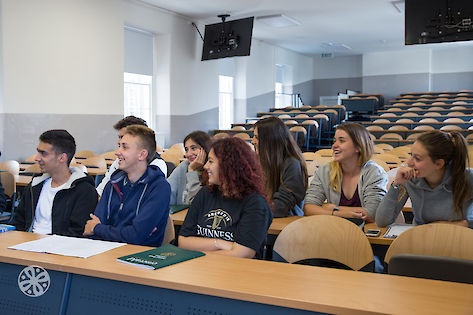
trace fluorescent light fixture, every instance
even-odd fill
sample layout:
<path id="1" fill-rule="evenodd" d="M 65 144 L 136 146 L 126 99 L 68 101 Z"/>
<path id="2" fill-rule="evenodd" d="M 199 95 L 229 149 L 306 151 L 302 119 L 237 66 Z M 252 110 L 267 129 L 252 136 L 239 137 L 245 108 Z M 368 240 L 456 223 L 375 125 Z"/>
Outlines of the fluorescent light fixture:
<path id="1" fill-rule="evenodd" d="M 331 51 L 335 50 L 340 51 L 348 51 L 353 49 L 349 46 L 345 44 L 341 43 L 335 43 L 329 42 L 327 43 L 322 43 L 321 46 L 326 49 L 328 49 Z"/>
<path id="2" fill-rule="evenodd" d="M 395 1 L 391 1 L 392 4 L 399 13 L 404 13 L 405 11 L 405 1 L 403 0 L 397 0 Z"/>
<path id="3" fill-rule="evenodd" d="M 261 22 L 269 26 L 281 28 L 282 27 L 296 26 L 301 25 L 301 23 L 294 19 L 287 16 L 283 14 L 276 14 L 272 15 L 269 15 L 256 17 L 256 20 Z"/>

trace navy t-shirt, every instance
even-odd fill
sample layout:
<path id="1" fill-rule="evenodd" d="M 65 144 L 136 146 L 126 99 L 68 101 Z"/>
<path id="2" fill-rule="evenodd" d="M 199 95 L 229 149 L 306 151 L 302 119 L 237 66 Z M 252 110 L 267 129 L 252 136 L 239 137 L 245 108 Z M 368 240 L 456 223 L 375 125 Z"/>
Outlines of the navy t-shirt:
<path id="1" fill-rule="evenodd" d="M 256 258 L 261 257 L 262 251 L 266 238 L 268 229 L 272 221 L 272 216 L 270 208 L 267 202 L 261 195 L 254 193 L 247 196 L 241 200 L 235 199 L 224 198 L 216 188 L 212 193 L 207 187 L 203 187 L 195 197 L 191 205 L 179 234 L 182 236 L 194 236 L 212 238 L 217 238 L 228 241 L 235 242 L 256 251 Z"/>

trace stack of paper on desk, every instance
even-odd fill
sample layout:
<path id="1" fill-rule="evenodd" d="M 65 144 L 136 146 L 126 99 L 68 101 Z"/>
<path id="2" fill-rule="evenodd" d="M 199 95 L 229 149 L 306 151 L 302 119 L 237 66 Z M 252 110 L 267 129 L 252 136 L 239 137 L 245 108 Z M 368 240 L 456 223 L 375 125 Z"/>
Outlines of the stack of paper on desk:
<path id="1" fill-rule="evenodd" d="M 416 225 L 410 224 L 394 223 L 389 226 L 385 234 L 384 235 L 385 238 L 395 238 L 398 236 L 403 232 L 415 226 Z"/>
<path id="2" fill-rule="evenodd" d="M 109 250 L 125 245 L 125 243 L 120 243 L 96 240 L 55 235 L 51 235 L 37 240 L 23 243 L 9 247 L 7 248 L 14 249 L 34 252 L 38 252 L 85 258 L 108 251 Z"/>

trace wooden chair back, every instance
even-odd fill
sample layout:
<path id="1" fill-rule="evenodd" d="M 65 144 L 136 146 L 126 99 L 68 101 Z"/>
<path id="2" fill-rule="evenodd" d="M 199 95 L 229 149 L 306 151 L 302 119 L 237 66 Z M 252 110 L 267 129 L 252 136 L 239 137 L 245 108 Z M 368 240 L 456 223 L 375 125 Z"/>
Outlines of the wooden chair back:
<path id="1" fill-rule="evenodd" d="M 115 151 L 110 151 L 106 152 L 102 154 L 99 155 L 105 158 L 105 160 L 114 161 L 115 161 L 117 157 L 116 158 Z"/>
<path id="2" fill-rule="evenodd" d="M 172 150 L 170 151 L 175 151 L 183 156 L 185 155 L 185 151 L 184 144 L 180 142 L 179 142 L 170 146 L 167 151 Z"/>
<path id="3" fill-rule="evenodd" d="M 6 161 L 0 162 L 0 171 L 6 171 L 14 175 L 18 175 L 20 170 L 19 163 L 18 161 L 12 160 L 8 160 Z"/>
<path id="4" fill-rule="evenodd" d="M 371 159 L 373 161 L 379 165 L 387 172 L 391 169 L 388 164 L 384 160 L 376 158 L 377 156 L 378 155 L 373 155 Z"/>
<path id="5" fill-rule="evenodd" d="M 388 132 L 390 133 L 385 133 L 382 135 L 380 137 L 381 140 L 403 140 L 403 139 L 402 135 L 396 133 L 392 133 Z"/>
<path id="6" fill-rule="evenodd" d="M 399 254 L 412 254 L 438 256 L 458 258 L 473 260 L 473 234 L 473 230 L 468 228 L 457 225 L 444 223 L 432 223 L 414 227 L 400 234 L 392 243 L 389 247 L 385 257 L 385 261 L 388 265 L 391 258 Z"/>
<path id="7" fill-rule="evenodd" d="M 0 171 L 0 176 L 2 185 L 4 188 L 4 193 L 9 197 L 11 197 L 16 191 L 16 184 L 15 175 L 14 175 L 7 171 L 2 171 L 1 173 Z"/>
<path id="8" fill-rule="evenodd" d="M 452 118 L 448 118 L 443 121 L 445 123 L 464 123 L 466 122 L 462 119 L 457 117 L 450 117 Z"/>
<path id="9" fill-rule="evenodd" d="M 424 118 L 418 121 L 421 123 L 437 123 L 440 121 L 436 120 L 438 119 L 432 118 L 428 117 L 430 118 Z"/>
<path id="10" fill-rule="evenodd" d="M 249 134 L 244 132 L 240 133 L 237 133 L 232 136 L 245 140 L 246 141 L 252 140 L 251 139 L 251 138 Z"/>
<path id="11" fill-rule="evenodd" d="M 294 263 L 302 262 L 313 259 L 323 259 L 340 263 L 354 270 L 359 270 L 371 264 L 374 260 L 372 248 L 368 240 L 362 231 L 358 226 L 347 220 L 336 216 L 322 215 L 314 215 L 299 219 L 287 225 L 278 236 L 275 242 L 273 250 L 277 257 L 281 257 L 285 262 Z"/>
<path id="12" fill-rule="evenodd" d="M 304 159 L 306 162 L 313 161 L 314 161 L 316 157 L 315 152 L 310 152 L 306 151 L 308 152 L 303 152 L 302 155 Z"/>
<path id="13" fill-rule="evenodd" d="M 85 159 L 93 156 L 96 154 L 93 151 L 89 150 L 80 150 L 82 151 L 77 151 L 74 157 L 80 159 Z"/>
<path id="14" fill-rule="evenodd" d="M 407 112 L 402 114 L 401 115 L 401 116 L 406 117 L 416 117 L 420 115 L 416 112 Z"/>
<path id="15" fill-rule="evenodd" d="M 25 169 L 24 172 L 24 173 L 33 174 L 39 174 L 43 172 L 41 170 L 38 163 L 34 163 L 36 164 L 32 164 Z"/>
<path id="16" fill-rule="evenodd" d="M 27 162 L 32 163 L 30 162 L 35 162 L 36 156 L 36 154 L 34 154 L 30 156 L 25 159 L 24 161 Z"/>
<path id="17" fill-rule="evenodd" d="M 458 125 L 446 125 L 442 127 L 439 129 L 442 131 L 460 131 L 463 129 Z"/>
<path id="18" fill-rule="evenodd" d="M 168 217 L 167 224 L 166 224 L 164 236 L 162 244 L 167 244 L 171 242 L 175 239 L 175 231 L 173 221 L 171 217 L 169 215 Z"/>
<path id="19" fill-rule="evenodd" d="M 390 127 L 389 126 L 388 130 L 393 131 L 407 131 L 410 129 L 406 126 L 402 125 L 394 125 Z"/>
<path id="20" fill-rule="evenodd" d="M 213 135 L 214 140 L 215 139 L 219 139 L 224 138 L 231 136 L 227 133 L 223 132 L 220 132 Z"/>
<path id="21" fill-rule="evenodd" d="M 105 158 L 102 156 L 92 156 L 81 161 L 80 165 L 81 164 L 87 167 L 88 168 L 94 168 L 107 169 L 107 164 Z"/>
<path id="22" fill-rule="evenodd" d="M 377 147 L 378 147 L 382 149 L 386 152 L 387 151 L 389 151 L 393 149 L 393 146 L 389 144 L 385 143 L 379 143 L 374 146 Z"/>
<path id="23" fill-rule="evenodd" d="M 306 145 L 307 137 L 307 129 L 302 126 L 294 126 L 289 128 L 289 131 L 300 148 L 302 148 Z"/>
<path id="24" fill-rule="evenodd" d="M 176 167 L 177 166 L 180 164 L 182 158 L 185 156 L 178 151 L 174 150 L 170 150 L 168 149 L 161 154 L 161 157 L 164 161 L 173 163 Z"/>
<path id="25" fill-rule="evenodd" d="M 388 164 L 388 165 L 390 169 L 398 167 L 402 162 L 402 160 L 398 157 L 395 155 L 388 153 L 390 152 L 385 152 L 387 153 L 379 154 L 378 154 L 372 157 L 376 158 L 376 160 L 380 160 L 383 161 Z"/>
<path id="26" fill-rule="evenodd" d="M 237 125 L 239 126 L 234 126 L 230 129 L 233 130 L 237 130 L 244 131 L 247 129 L 243 126 Z"/>
<path id="27" fill-rule="evenodd" d="M 365 128 L 369 131 L 382 131 L 384 130 L 382 126 L 376 125 L 370 125 Z"/>
<path id="28" fill-rule="evenodd" d="M 403 123 L 414 123 L 414 120 L 407 118 L 401 118 L 397 120 L 396 119 L 396 123 L 402 124 Z"/>

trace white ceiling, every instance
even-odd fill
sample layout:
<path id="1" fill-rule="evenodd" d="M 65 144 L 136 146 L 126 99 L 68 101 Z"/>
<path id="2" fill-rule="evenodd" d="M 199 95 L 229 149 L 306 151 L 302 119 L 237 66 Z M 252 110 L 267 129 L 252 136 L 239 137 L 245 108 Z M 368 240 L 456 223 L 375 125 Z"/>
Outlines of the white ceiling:
<path id="1" fill-rule="evenodd" d="M 222 14 L 230 14 L 229 20 L 255 16 L 255 17 L 268 15 L 283 14 L 297 21 L 302 25 L 283 28 L 269 27 L 257 19 L 254 21 L 253 38 L 307 55 L 319 55 L 323 53 L 331 53 L 335 56 L 346 55 L 357 55 L 369 52 L 406 49 L 411 49 L 416 46 L 404 47 L 404 13 L 398 11 L 392 2 L 403 2 L 390 0 L 140 0 L 186 17 L 191 21 L 206 24 L 221 22 L 217 15 Z M 441 45 L 458 46 L 473 45 L 473 41 L 469 42 L 440 44 L 429 44 L 430 48 Z M 205 30 L 199 29 L 202 34 Z"/>

